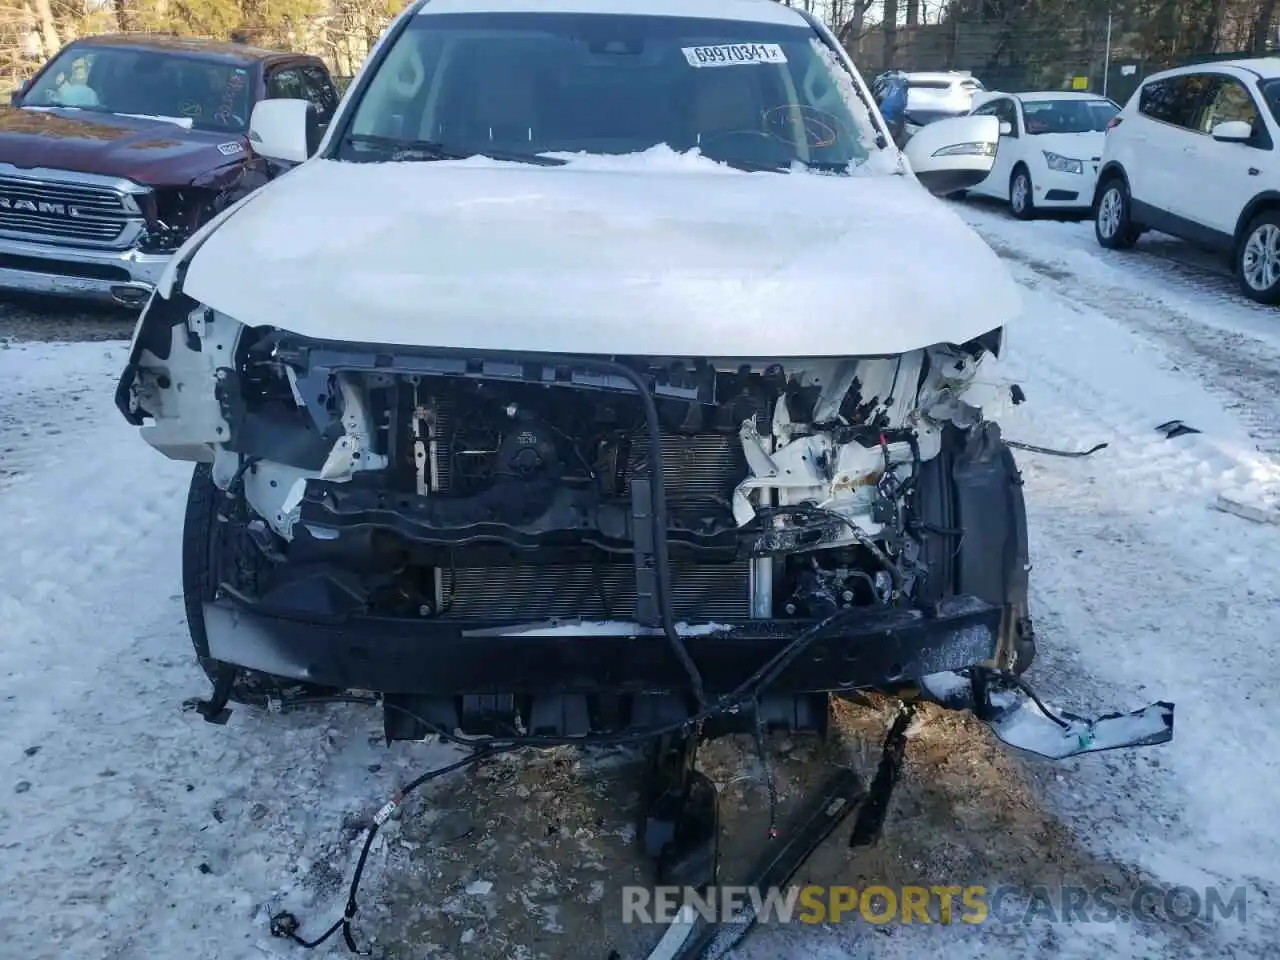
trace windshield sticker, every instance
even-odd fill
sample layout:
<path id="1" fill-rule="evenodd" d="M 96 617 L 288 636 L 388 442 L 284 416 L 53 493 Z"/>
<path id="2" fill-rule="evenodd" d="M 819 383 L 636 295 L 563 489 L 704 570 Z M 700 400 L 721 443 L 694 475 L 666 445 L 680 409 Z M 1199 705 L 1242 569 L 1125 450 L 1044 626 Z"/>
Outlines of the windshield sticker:
<path id="1" fill-rule="evenodd" d="M 775 44 L 749 43 L 747 44 L 727 44 L 687 47 L 682 48 L 682 52 L 691 67 L 712 67 L 764 63 L 784 64 L 788 61 L 780 45 Z"/>
<path id="2" fill-rule="evenodd" d="M 236 155 L 242 153 L 244 149 L 242 144 L 238 142 L 229 142 L 218 144 L 217 148 L 223 155 L 230 156 Z"/>

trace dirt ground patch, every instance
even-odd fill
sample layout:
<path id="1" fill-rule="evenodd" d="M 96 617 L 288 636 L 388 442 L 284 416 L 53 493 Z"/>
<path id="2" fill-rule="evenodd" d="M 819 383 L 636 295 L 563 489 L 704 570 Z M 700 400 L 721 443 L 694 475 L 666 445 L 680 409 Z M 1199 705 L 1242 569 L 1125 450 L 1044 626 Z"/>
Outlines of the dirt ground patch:
<path id="1" fill-rule="evenodd" d="M 139 313 L 70 299 L 12 295 L 0 296 L 0 346 L 5 342 L 59 342 L 129 340 Z"/>
<path id="2" fill-rule="evenodd" d="M 655 882 L 635 837 L 642 787 L 640 753 L 620 750 L 582 754 L 568 749 L 515 754 L 476 768 L 408 808 L 370 868 L 377 876 L 362 899 L 361 933 L 375 936 L 388 959 L 463 958 L 470 960 L 644 958 L 661 937 L 661 927 L 622 923 L 622 886 Z M 984 726 L 969 717 L 925 706 L 910 729 L 904 766 L 881 840 L 872 848 L 849 849 L 850 820 L 831 836 L 793 880 L 796 884 L 905 885 L 989 884 L 1112 886 L 1122 898 L 1152 879 L 1124 864 L 1103 862 L 1081 847 L 1068 827 L 1043 811 L 1036 780 L 1041 774 L 994 740 Z M 829 739 L 773 737 L 770 747 L 782 822 L 840 764 L 852 764 L 870 783 L 895 704 L 885 701 L 861 707 L 838 701 Z M 739 883 L 767 840 L 768 802 L 761 768 L 749 736 L 713 740 L 700 753 L 699 766 L 720 788 L 722 884 Z"/>

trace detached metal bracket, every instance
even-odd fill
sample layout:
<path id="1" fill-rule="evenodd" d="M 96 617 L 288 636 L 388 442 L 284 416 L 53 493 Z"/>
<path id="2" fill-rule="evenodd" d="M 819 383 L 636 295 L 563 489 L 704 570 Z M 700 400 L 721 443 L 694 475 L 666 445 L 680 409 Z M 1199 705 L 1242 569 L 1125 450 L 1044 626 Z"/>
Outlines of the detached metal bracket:
<path id="1" fill-rule="evenodd" d="M 652 483 L 648 476 L 633 477 L 631 482 L 632 524 L 634 543 L 633 547 L 636 587 L 636 603 L 635 614 L 637 622 L 645 626 L 658 626 L 662 624 L 660 605 L 655 537 L 659 535 L 666 536 L 666 530 L 656 531 L 653 506 Z"/>
<path id="2" fill-rule="evenodd" d="M 982 668 L 973 668 L 970 676 L 949 672 L 923 677 L 920 682 L 921 692 L 930 700 L 950 709 L 969 710 L 990 727 L 998 739 L 1012 748 L 1050 760 L 1061 760 L 1085 754 L 1123 748 L 1159 745 L 1173 740 L 1174 703 L 1159 701 L 1129 713 L 1111 713 L 1092 719 L 1063 710 L 1049 711 L 1026 681 Z"/>
<path id="3" fill-rule="evenodd" d="M 758 891 L 762 902 L 770 889 L 783 886 L 791 879 L 814 851 L 858 806 L 867 793 L 861 778 L 854 770 L 842 769 L 835 773 L 792 822 L 781 840 L 772 841 L 749 875 L 749 885 Z M 712 923 L 695 916 L 690 908 L 682 909 L 647 960 L 712 960 L 737 945 L 754 926 L 757 918 L 751 901 L 728 923 Z"/>
<path id="4" fill-rule="evenodd" d="M 196 711 L 208 722 L 218 725 L 226 725 L 231 713 L 227 706 L 229 702 L 236 675 L 236 668 L 223 664 L 217 667 L 210 698 L 206 700 L 195 698 L 184 702 L 184 708 Z"/>
<path id="5" fill-rule="evenodd" d="M 1173 439 L 1179 436 L 1190 434 L 1197 434 L 1203 432 L 1198 429 L 1188 425 L 1181 420 L 1176 419 L 1168 421 L 1156 426 L 1156 430 L 1164 435 L 1166 439 Z"/>

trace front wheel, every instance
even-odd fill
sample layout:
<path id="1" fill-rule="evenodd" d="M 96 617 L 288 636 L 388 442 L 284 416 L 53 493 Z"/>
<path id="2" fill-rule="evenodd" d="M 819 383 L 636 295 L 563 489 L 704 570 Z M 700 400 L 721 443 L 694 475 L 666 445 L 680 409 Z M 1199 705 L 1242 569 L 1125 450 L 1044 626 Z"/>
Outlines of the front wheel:
<path id="1" fill-rule="evenodd" d="M 1255 302 L 1270 305 L 1280 304 L 1280 211 L 1267 211 L 1254 218 L 1248 226 L 1235 255 L 1235 271 L 1240 288 L 1245 295 Z"/>
<path id="2" fill-rule="evenodd" d="M 236 670 L 230 700 L 241 704 L 265 706 L 269 697 L 291 694 L 322 696 L 334 691 L 224 664 L 210 656 L 203 604 L 218 599 L 220 584 L 227 583 L 250 595 L 256 592 L 259 576 L 267 561 L 238 523 L 226 516 L 230 503 L 213 481 L 211 465 L 200 463 L 193 470 L 184 519 L 182 554 L 182 577 L 183 597 L 189 632 L 198 663 L 212 683 L 223 669 Z"/>
<path id="3" fill-rule="evenodd" d="M 1100 245 L 1107 249 L 1129 249 L 1136 243 L 1138 232 L 1131 220 L 1129 195 L 1123 179 L 1112 177 L 1104 185 L 1094 206 L 1095 237 Z"/>
<path id="4" fill-rule="evenodd" d="M 1020 220 L 1029 220 L 1035 217 L 1035 209 L 1033 197 L 1033 185 L 1028 171 L 1023 167 L 1019 167 L 1014 173 L 1010 183 L 1010 208 L 1014 217 Z"/>

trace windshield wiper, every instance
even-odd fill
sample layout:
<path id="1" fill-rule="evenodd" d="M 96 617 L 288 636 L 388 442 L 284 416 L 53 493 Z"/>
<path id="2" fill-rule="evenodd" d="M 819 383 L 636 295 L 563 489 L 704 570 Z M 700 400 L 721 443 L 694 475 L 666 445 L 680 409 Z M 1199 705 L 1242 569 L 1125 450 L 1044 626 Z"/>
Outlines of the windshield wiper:
<path id="1" fill-rule="evenodd" d="M 401 154 L 397 159 L 430 161 L 466 159 L 475 156 L 483 156 L 490 159 L 547 166 L 562 165 L 568 162 L 562 159 L 544 156 L 537 154 L 486 148 L 476 149 L 464 149 L 447 146 L 437 141 L 399 138 L 369 134 L 348 134 L 343 142 L 383 148 Z"/>

